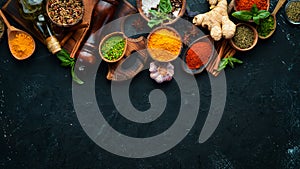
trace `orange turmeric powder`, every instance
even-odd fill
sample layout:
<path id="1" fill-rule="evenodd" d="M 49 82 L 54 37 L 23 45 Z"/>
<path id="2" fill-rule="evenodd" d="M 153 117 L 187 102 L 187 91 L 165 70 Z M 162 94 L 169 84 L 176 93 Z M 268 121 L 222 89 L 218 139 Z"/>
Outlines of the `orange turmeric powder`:
<path id="1" fill-rule="evenodd" d="M 22 59 L 32 54 L 35 47 L 34 48 L 34 43 L 33 39 L 29 36 L 23 33 L 18 33 L 10 42 L 9 40 L 11 51 L 11 53 L 18 58 Z"/>
<path id="2" fill-rule="evenodd" d="M 158 61 L 165 62 L 173 60 L 178 56 L 181 50 L 182 44 L 181 40 L 179 36 L 176 32 L 172 31 L 171 30 L 162 28 L 163 29 L 158 29 L 158 30 L 151 34 L 148 40 L 148 44 L 147 44 L 149 52 L 153 58 L 154 59 Z"/>

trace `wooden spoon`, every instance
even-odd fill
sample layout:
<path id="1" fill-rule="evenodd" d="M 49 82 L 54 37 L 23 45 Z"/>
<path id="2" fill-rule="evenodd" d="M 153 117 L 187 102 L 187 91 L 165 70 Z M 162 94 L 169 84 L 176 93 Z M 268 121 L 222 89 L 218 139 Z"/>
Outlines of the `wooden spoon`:
<path id="1" fill-rule="evenodd" d="M 286 1 L 287 0 L 279 0 L 277 3 L 276 7 L 275 8 L 271 14 L 272 18 L 273 16 L 274 21 L 274 25 L 273 30 L 268 34 L 270 35 L 264 36 L 260 36 L 259 34 L 259 38 L 262 39 L 266 39 L 270 37 L 275 32 L 277 24 L 276 17 L 276 15 L 279 10 Z"/>
<path id="2" fill-rule="evenodd" d="M 10 24 L 1 10 L 0 11 L 0 15 L 2 18 L 7 27 L 8 41 L 9 47 L 12 54 L 15 58 L 19 60 L 23 60 L 31 56 L 35 50 L 35 45 L 36 47 L 33 37 L 26 32 L 22 30 L 18 29 L 13 26 L 10 25 Z M 15 38 L 17 34 L 21 34 L 20 33 L 26 34 L 27 36 L 31 38 L 33 43 L 33 47 L 32 52 L 31 52 L 26 56 L 21 56 L 23 57 L 17 56 L 13 53 L 12 52 L 12 47 L 10 42 Z"/>

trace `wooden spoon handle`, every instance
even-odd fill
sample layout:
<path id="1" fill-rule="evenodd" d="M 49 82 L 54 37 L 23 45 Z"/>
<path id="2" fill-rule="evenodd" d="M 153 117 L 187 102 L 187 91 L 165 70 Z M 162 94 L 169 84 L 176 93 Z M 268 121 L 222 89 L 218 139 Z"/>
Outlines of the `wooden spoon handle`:
<path id="1" fill-rule="evenodd" d="M 10 24 L 3 13 L 1 9 L 0 10 L 0 15 L 2 18 L 4 22 L 8 28 L 9 30 L 11 27 L 11 25 Z"/>
<path id="2" fill-rule="evenodd" d="M 274 17 L 285 2 L 287 0 L 279 0 L 277 3 L 277 4 L 274 10 L 273 9 L 272 15 L 274 15 Z"/>

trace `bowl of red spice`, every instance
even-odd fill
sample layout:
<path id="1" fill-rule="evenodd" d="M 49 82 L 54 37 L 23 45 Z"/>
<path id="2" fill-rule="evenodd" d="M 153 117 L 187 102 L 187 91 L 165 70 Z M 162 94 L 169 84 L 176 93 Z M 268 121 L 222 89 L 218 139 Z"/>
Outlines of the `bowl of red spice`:
<path id="1" fill-rule="evenodd" d="M 213 39 L 208 34 L 197 39 L 189 45 L 183 56 L 183 70 L 190 74 L 198 74 L 202 72 L 207 66 L 209 64 L 213 57 L 215 52 Z"/>
<path id="2" fill-rule="evenodd" d="M 237 11 L 245 10 L 250 11 L 253 5 L 253 4 L 257 4 L 256 5 L 259 11 L 260 10 L 267 10 L 268 12 L 270 4 L 270 0 L 234 0 L 234 10 Z"/>
<path id="3" fill-rule="evenodd" d="M 67 0 L 69 1 L 61 0 L 48 0 L 46 4 L 46 11 L 51 21 L 52 22 L 56 25 L 62 27 L 69 27 L 73 26 L 77 24 L 82 20 L 84 13 L 84 7 L 83 0 Z"/>

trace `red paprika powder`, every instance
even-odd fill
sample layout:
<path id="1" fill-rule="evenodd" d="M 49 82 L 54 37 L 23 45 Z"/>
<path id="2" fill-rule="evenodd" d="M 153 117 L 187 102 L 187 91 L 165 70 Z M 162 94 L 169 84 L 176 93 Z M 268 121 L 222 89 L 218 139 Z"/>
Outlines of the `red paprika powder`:
<path id="1" fill-rule="evenodd" d="M 206 42 L 197 42 L 190 47 L 187 52 L 186 59 L 187 67 L 188 65 L 189 69 L 197 69 L 204 65 L 208 62 L 210 55 L 211 57 L 212 49 L 211 44 L 210 44 Z"/>
<path id="2" fill-rule="evenodd" d="M 252 4 L 256 4 L 257 8 L 260 10 L 267 10 L 268 6 L 268 0 L 235 0 L 235 7 L 236 11 L 245 10 L 251 10 L 251 7 L 254 5 Z"/>

